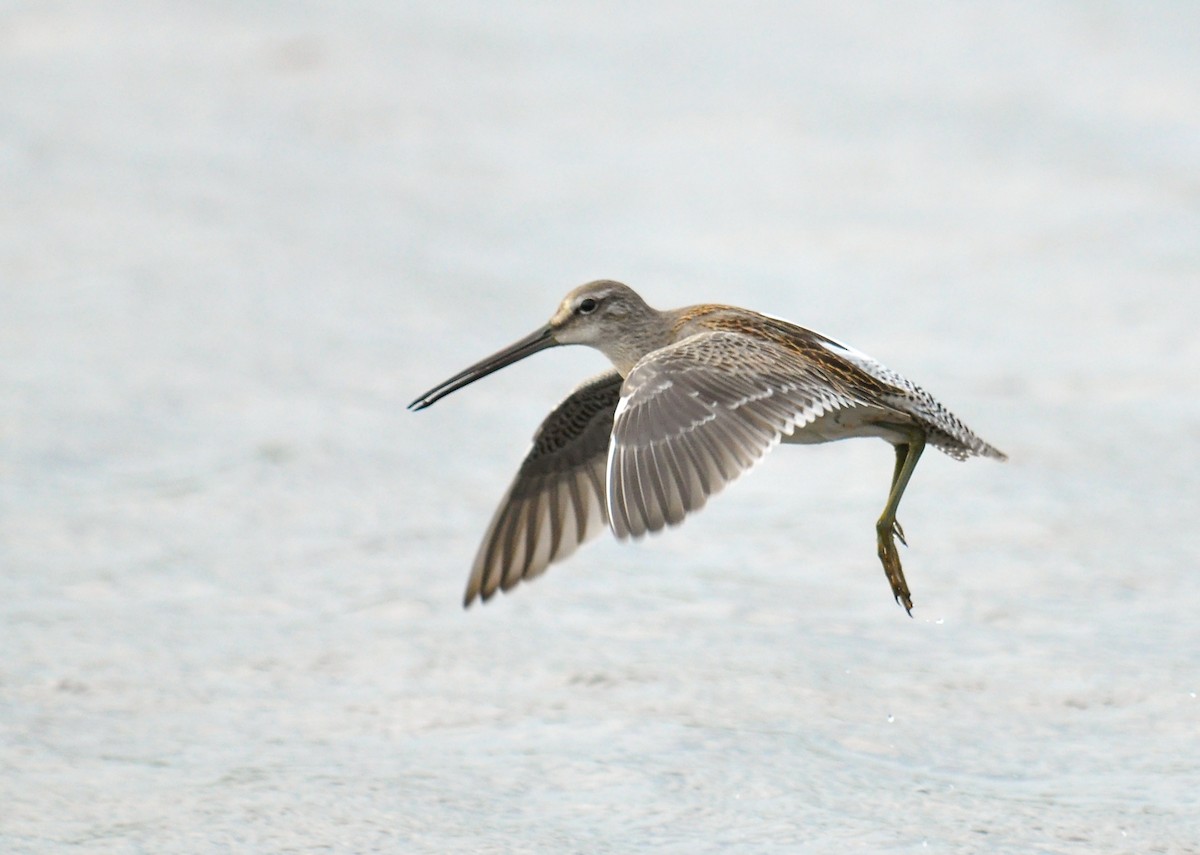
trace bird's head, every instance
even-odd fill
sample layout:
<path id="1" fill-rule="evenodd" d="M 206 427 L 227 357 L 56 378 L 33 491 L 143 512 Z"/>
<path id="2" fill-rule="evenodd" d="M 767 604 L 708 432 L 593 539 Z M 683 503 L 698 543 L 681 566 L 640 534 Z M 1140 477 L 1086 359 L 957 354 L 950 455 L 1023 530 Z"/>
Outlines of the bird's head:
<path id="1" fill-rule="evenodd" d="M 519 341 L 468 368 L 425 393 L 410 404 L 409 409 L 423 409 L 445 396 L 483 377 L 539 351 L 560 345 L 581 344 L 593 346 L 603 351 L 624 374 L 640 355 L 640 337 L 635 333 L 638 324 L 659 316 L 629 287 L 611 280 L 597 280 L 575 288 L 563 299 L 555 313 L 545 325 Z"/>

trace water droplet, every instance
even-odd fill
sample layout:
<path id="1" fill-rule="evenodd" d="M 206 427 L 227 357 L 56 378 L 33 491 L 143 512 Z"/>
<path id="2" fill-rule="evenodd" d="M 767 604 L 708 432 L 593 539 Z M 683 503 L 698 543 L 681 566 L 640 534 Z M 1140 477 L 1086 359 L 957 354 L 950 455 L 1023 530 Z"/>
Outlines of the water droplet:
<path id="1" fill-rule="evenodd" d="M 894 715 L 889 713 L 887 717 L 887 722 L 889 723 L 893 723 L 894 721 Z"/>

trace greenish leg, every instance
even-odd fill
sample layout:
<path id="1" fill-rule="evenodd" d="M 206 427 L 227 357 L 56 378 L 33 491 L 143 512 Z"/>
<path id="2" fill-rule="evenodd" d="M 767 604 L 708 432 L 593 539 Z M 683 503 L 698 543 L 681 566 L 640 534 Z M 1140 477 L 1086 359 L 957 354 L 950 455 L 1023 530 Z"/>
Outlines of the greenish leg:
<path id="1" fill-rule="evenodd" d="M 890 491 L 894 491 L 909 450 L 909 444 L 901 444 L 895 446 L 896 460 L 891 485 Z M 893 529 L 902 544 L 907 546 L 907 542 L 902 527 L 897 519 L 893 519 Z"/>
<path id="2" fill-rule="evenodd" d="M 896 519 L 896 513 L 903 494 L 925 446 L 925 433 L 918 428 L 907 427 L 908 443 L 896 445 L 896 461 L 890 493 L 883 512 L 876 525 L 878 553 L 896 600 L 902 604 L 910 615 L 912 606 L 911 595 L 904 576 L 895 543 L 896 536 L 905 544 L 903 531 Z"/>

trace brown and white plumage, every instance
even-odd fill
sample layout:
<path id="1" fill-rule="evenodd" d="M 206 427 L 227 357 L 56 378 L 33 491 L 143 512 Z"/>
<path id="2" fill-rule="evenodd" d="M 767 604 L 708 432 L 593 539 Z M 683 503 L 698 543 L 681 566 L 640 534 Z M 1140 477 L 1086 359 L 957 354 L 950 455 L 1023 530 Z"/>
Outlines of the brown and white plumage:
<path id="1" fill-rule="evenodd" d="M 722 330 L 698 333 L 646 355 L 629 373 L 615 416 L 608 470 L 608 499 L 611 524 L 618 537 L 637 536 L 680 522 L 685 514 L 703 507 L 707 499 L 761 459 L 779 441 L 827 413 L 854 405 L 851 397 L 827 382 L 815 368 L 775 344 L 738 333 Z"/>
<path id="2" fill-rule="evenodd" d="M 506 494 L 501 500 L 476 555 L 463 602 L 468 605 L 477 596 L 486 601 L 499 589 L 507 591 L 521 580 L 538 576 L 551 564 L 570 556 L 582 543 L 601 534 L 609 525 L 605 497 L 605 475 L 614 416 L 623 378 L 613 370 L 580 384 L 539 426 L 529 450 Z"/>
<path id="3" fill-rule="evenodd" d="M 877 525 L 878 551 L 896 598 L 911 611 L 911 600 L 893 540 L 901 532 L 894 513 L 926 441 L 959 460 L 976 455 L 1004 458 L 924 390 L 860 352 L 817 333 L 768 316 L 729 306 L 703 305 L 670 311 L 654 310 L 626 285 L 600 280 L 572 290 L 545 327 L 434 388 L 409 405 L 420 410 L 449 393 L 536 351 L 562 344 L 587 344 L 604 351 L 617 369 L 583 383 L 546 418 L 491 523 L 478 552 L 465 595 L 466 605 L 538 575 L 602 530 L 606 522 L 618 537 L 636 537 L 677 524 L 780 443 L 808 444 L 859 436 L 881 437 L 896 446 L 897 459 L 887 506 Z"/>

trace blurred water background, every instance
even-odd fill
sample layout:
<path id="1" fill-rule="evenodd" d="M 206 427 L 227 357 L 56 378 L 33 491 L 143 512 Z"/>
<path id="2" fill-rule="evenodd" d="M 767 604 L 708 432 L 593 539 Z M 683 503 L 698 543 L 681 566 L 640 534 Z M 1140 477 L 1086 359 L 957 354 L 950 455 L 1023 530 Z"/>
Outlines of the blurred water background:
<path id="1" fill-rule="evenodd" d="M 1200 852 L 1200 634 L 1197 629 L 1200 308 L 1200 7 L 1186 3 L 723 3 L 113 2 L 0 3 L 0 849 L 6 852 L 398 851 L 403 852 Z M 873 529 L 892 469 L 891 449 L 878 441 L 783 449 L 680 529 L 632 546 L 605 540 L 485 608 L 458 605 L 476 542 L 541 416 L 604 359 L 582 348 L 543 353 L 417 415 L 403 409 L 423 389 L 543 323 L 567 288 L 599 276 L 623 279 L 660 307 L 710 301 L 747 305 L 844 339 L 922 384 L 1012 458 L 1006 465 L 926 454 L 901 508 L 914 619 L 893 603 L 874 554 Z"/>

